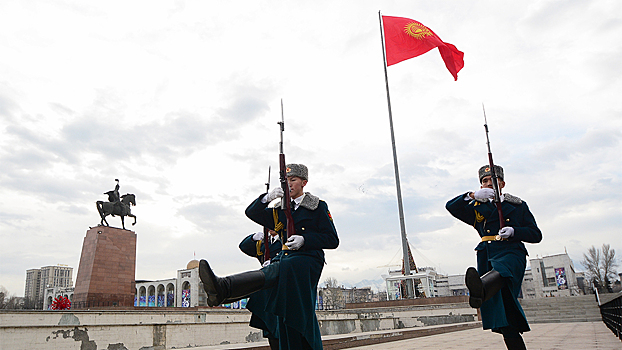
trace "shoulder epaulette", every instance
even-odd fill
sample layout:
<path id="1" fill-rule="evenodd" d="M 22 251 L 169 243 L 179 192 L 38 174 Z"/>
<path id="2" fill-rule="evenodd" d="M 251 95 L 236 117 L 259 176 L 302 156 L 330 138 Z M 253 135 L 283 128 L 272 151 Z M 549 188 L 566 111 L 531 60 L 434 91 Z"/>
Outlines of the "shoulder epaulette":
<path id="1" fill-rule="evenodd" d="M 507 202 L 512 204 L 519 205 L 523 202 L 521 198 L 517 197 L 507 193 L 505 193 L 504 195 L 503 193 L 504 199 L 504 201 L 508 201 Z"/>
<path id="2" fill-rule="evenodd" d="M 305 195 L 300 205 L 301 206 L 305 208 L 310 210 L 314 210 L 318 208 L 320 199 L 318 198 L 320 197 L 315 196 L 308 192 L 305 192 Z"/>

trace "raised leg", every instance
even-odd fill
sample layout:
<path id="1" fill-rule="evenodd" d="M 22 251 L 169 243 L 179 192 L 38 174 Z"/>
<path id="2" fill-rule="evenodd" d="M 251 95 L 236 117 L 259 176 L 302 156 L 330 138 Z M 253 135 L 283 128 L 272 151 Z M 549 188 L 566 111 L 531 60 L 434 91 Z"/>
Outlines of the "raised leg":
<path id="1" fill-rule="evenodd" d="M 476 269 L 472 267 L 469 267 L 466 272 L 465 279 L 465 283 L 469 290 L 469 303 L 472 308 L 480 308 L 483 302 L 489 299 L 500 290 L 504 283 L 503 278 L 498 271 L 492 270 L 480 277 Z"/>
<path id="2" fill-rule="evenodd" d="M 218 306 L 226 299 L 233 300 L 244 297 L 262 289 L 265 284 L 265 276 L 263 271 L 259 270 L 246 272 L 221 278 L 215 275 L 206 260 L 201 260 L 199 266 L 199 275 L 208 296 L 208 306 Z"/>
<path id="3" fill-rule="evenodd" d="M 130 213 L 131 214 L 126 215 L 133 218 L 134 220 L 134 222 L 132 224 L 133 227 L 136 223 L 136 216 Z"/>

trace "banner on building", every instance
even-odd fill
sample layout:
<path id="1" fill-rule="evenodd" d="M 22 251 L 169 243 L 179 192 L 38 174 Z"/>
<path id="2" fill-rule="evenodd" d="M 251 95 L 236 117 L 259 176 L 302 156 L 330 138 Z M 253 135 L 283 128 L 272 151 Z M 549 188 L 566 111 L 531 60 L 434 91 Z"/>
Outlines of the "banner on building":
<path id="1" fill-rule="evenodd" d="M 555 268 L 555 274 L 557 286 L 559 290 L 564 290 L 568 289 L 567 281 L 564 267 L 560 267 L 562 268 Z"/>
<path id="2" fill-rule="evenodd" d="M 182 307 L 190 307 L 190 291 L 189 289 L 187 289 L 182 290 Z"/>

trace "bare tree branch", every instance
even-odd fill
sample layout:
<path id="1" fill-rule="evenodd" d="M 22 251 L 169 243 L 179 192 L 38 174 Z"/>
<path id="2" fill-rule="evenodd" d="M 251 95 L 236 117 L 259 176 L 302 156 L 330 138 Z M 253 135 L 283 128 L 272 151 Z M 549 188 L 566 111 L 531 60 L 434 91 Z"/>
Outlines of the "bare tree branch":
<path id="1" fill-rule="evenodd" d="M 590 280 L 595 280 L 600 286 L 604 286 L 604 277 L 601 272 L 601 262 L 600 251 L 593 246 L 589 248 L 587 254 L 583 254 L 584 259 L 580 262 L 587 270 L 587 274 Z"/>
<path id="2" fill-rule="evenodd" d="M 609 244 L 603 244 L 602 249 L 602 262 L 603 278 L 606 277 L 610 280 L 615 279 L 617 275 L 616 267 L 619 267 L 615 257 L 615 249 L 611 249 Z"/>
<path id="3" fill-rule="evenodd" d="M 619 267 L 615 254 L 615 249 L 612 249 L 609 244 L 603 244 L 601 250 L 596 249 L 593 245 L 590 249 L 589 247 L 587 254 L 583 255 L 584 259 L 580 262 L 587 270 L 587 275 L 591 281 L 597 282 L 598 286 L 603 287 L 608 290 L 612 289 L 609 282 L 616 279 L 617 275 L 616 267 Z"/>

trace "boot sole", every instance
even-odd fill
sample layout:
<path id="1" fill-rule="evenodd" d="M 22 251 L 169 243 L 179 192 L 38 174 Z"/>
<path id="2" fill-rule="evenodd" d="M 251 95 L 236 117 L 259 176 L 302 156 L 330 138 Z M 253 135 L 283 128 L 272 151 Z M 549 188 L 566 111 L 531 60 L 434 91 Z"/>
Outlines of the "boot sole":
<path id="1" fill-rule="evenodd" d="M 469 305 L 473 308 L 480 308 L 483 302 L 484 293 L 483 288 L 483 284 L 479 275 L 479 274 L 475 268 L 469 267 L 466 272 L 465 279 L 465 283 L 469 291 L 470 296 L 469 299 Z"/>

